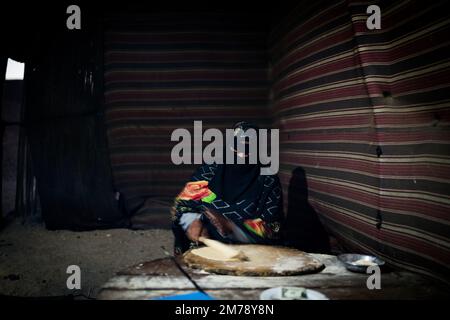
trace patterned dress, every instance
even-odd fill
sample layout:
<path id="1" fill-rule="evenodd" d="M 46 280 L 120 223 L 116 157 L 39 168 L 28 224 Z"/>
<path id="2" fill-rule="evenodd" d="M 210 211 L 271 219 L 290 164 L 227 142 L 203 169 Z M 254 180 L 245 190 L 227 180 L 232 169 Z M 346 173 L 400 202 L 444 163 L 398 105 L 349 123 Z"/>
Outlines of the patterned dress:
<path id="1" fill-rule="evenodd" d="M 183 190 L 175 199 L 172 209 L 172 229 L 175 237 L 174 250 L 175 255 L 179 255 L 189 249 L 197 246 L 197 244 L 189 240 L 180 224 L 180 219 L 184 213 L 197 213 L 201 214 L 200 218 L 207 229 L 211 238 L 227 243 L 236 243 L 237 241 L 221 235 L 209 221 L 207 217 L 202 214 L 207 207 L 230 220 L 243 232 L 248 240 L 247 243 L 270 244 L 278 244 L 280 241 L 280 229 L 283 215 L 282 208 L 282 193 L 279 180 L 277 176 L 259 175 L 257 184 L 260 191 L 255 199 L 243 199 L 236 203 L 230 203 L 219 198 L 210 190 L 206 189 L 206 191 L 200 193 L 190 192 L 190 188 L 195 189 L 197 184 L 202 186 L 206 185 L 213 180 L 220 165 L 213 164 L 211 165 L 202 165 L 193 175 Z"/>

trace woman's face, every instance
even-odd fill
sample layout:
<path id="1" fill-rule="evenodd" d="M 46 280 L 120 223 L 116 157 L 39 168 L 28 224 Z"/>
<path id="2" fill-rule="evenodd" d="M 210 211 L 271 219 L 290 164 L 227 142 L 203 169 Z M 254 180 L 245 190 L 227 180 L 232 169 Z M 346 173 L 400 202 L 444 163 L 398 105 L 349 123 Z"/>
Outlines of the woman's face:
<path id="1" fill-rule="evenodd" d="M 250 152 L 249 148 L 249 144 L 248 140 L 238 139 L 235 137 L 234 141 L 234 145 L 230 145 L 230 149 L 237 155 L 237 157 L 243 158 L 247 158 L 249 156 Z M 242 145 L 240 146 L 242 147 L 238 147 L 238 144 Z M 243 152 L 239 150 L 244 150 Z"/>
<path id="2" fill-rule="evenodd" d="M 245 137 L 244 132 L 241 128 L 236 128 L 234 134 L 234 143 L 228 147 L 234 152 L 234 154 L 238 157 L 242 159 L 243 158 L 249 158 L 251 154 L 252 156 L 250 145 L 249 137 Z M 257 138 L 253 143 L 257 144 Z M 246 163 L 248 162 L 247 160 Z"/>
<path id="3" fill-rule="evenodd" d="M 242 158 L 247 158 L 249 157 L 249 153 L 242 152 L 238 152 L 237 150 L 232 147 L 234 146 L 230 146 L 231 150 L 235 153 L 237 157 Z"/>

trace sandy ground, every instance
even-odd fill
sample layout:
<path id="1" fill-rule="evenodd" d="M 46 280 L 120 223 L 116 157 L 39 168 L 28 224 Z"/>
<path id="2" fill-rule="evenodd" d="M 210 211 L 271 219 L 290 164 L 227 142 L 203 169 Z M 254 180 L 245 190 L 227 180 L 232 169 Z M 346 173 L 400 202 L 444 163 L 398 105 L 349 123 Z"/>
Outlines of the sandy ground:
<path id="1" fill-rule="evenodd" d="M 118 271 L 132 265 L 165 256 L 160 247 L 165 246 L 171 253 L 173 240 L 171 230 L 154 230 L 136 231 L 124 229 L 119 229 L 83 232 L 57 231 L 48 231 L 41 225 L 22 225 L 17 220 L 0 231 L 0 294 L 18 296 L 61 296 L 75 293 L 66 287 L 66 279 L 70 275 L 66 273 L 68 265 L 78 265 L 81 269 L 81 290 L 84 295 L 95 297 L 100 287 Z"/>

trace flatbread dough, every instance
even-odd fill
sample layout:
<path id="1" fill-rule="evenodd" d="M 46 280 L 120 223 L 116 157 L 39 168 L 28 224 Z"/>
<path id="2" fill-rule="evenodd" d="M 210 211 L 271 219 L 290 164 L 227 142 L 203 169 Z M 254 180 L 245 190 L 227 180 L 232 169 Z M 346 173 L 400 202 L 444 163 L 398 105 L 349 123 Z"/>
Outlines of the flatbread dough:
<path id="1" fill-rule="evenodd" d="M 193 254 L 202 258 L 209 259 L 207 260 L 227 261 L 238 261 L 241 259 L 234 258 L 232 259 L 228 258 L 215 249 L 210 247 L 201 247 L 203 248 L 194 249 L 190 252 Z"/>
<path id="2" fill-rule="evenodd" d="M 185 263 L 190 267 L 204 270 L 210 272 L 221 274 L 239 275 L 260 276 L 294 275 L 306 273 L 317 272 L 324 268 L 323 264 L 306 253 L 292 248 L 260 245 L 232 245 L 233 248 L 242 252 L 248 259 L 244 261 L 234 260 L 219 260 L 223 258 L 216 252 L 208 247 L 204 247 L 197 249 L 193 249 L 185 253 L 183 257 Z"/>

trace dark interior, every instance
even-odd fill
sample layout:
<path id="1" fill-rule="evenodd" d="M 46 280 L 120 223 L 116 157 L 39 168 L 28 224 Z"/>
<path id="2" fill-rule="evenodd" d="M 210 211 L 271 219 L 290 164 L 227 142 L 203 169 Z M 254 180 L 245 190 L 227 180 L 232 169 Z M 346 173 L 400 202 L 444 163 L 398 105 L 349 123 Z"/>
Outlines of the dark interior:
<path id="1" fill-rule="evenodd" d="M 326 252 L 341 249 L 374 254 L 383 258 L 393 266 L 403 268 L 448 282 L 450 260 L 449 247 L 449 155 L 450 19 L 444 1 L 378 1 L 383 13 L 383 29 L 370 31 L 365 28 L 366 3 L 354 1 L 302 1 L 298 4 L 261 4 L 255 7 L 241 9 L 238 5 L 158 7 L 148 3 L 104 4 L 81 3 L 83 17 L 81 30 L 67 30 L 66 15 L 50 14 L 66 10 L 64 3 L 47 8 L 31 4 L 25 12 L 17 1 L 2 12 L 1 29 L 6 45 L 1 49 L 1 71 L 5 71 L 7 57 L 25 63 L 25 78 L 17 87 L 23 87 L 20 118 L 9 122 L 2 120 L 2 128 L 18 127 L 20 153 L 17 162 L 17 189 L 15 210 L 11 214 L 25 220 L 41 221 L 51 230 L 66 229 L 78 231 L 117 228 L 143 229 L 168 226 L 171 202 L 194 169 L 195 165 L 174 166 L 170 159 L 170 133 L 176 128 L 192 129 L 194 120 L 202 120 L 204 128 L 230 128 L 236 121 L 249 120 L 261 126 L 280 129 L 280 177 L 283 188 L 286 244 L 310 252 Z M 6 222 L 10 212 L 2 212 L 1 218 Z M 19 16 L 8 17 L 8 12 L 20 12 Z M 14 84 L 2 82 L 3 90 Z"/>

